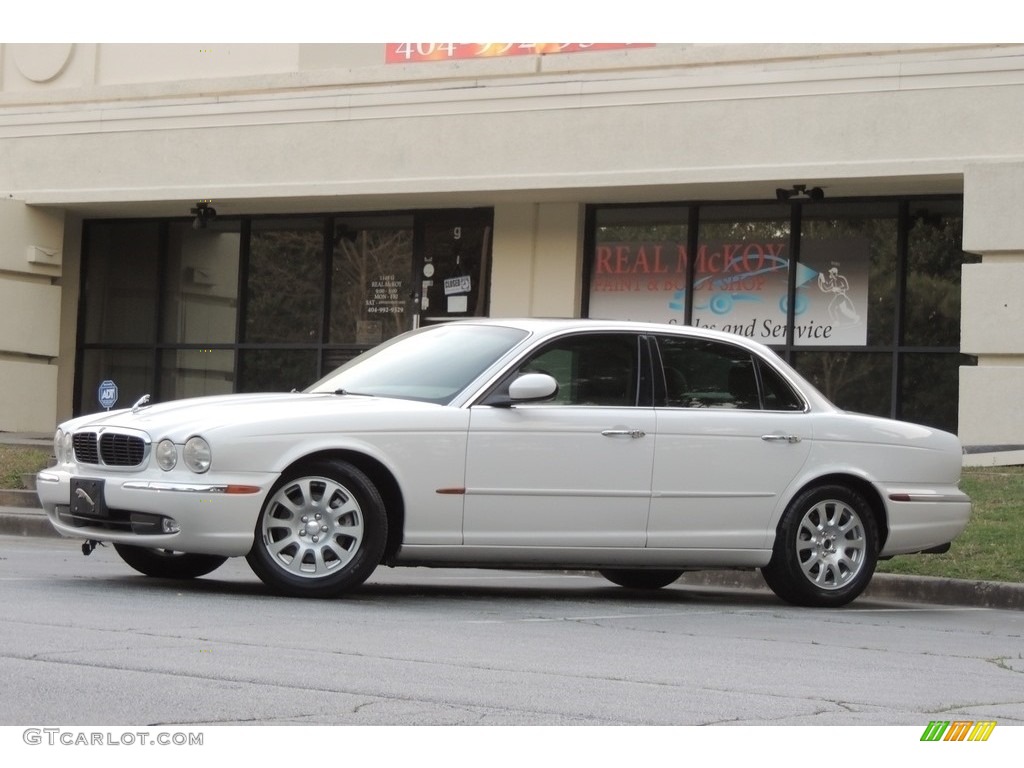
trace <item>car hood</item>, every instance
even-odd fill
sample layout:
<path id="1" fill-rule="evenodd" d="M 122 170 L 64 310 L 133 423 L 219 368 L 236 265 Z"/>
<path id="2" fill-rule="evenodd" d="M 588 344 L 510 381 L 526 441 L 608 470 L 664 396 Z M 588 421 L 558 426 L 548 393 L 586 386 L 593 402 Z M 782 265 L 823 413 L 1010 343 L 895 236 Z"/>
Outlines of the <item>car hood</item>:
<path id="1" fill-rule="evenodd" d="M 380 423 L 382 414 L 399 415 L 438 409 L 444 406 L 414 401 L 366 396 L 323 393 L 263 393 L 259 394 L 238 394 L 177 400 L 135 408 L 93 414 L 76 418 L 60 425 L 65 432 L 93 428 L 118 428 L 144 431 L 155 441 L 166 438 L 181 442 L 196 434 L 209 435 L 228 428 L 241 434 L 266 434 L 297 431 L 314 432 L 337 425 L 336 418 L 354 426 L 371 421 Z"/>

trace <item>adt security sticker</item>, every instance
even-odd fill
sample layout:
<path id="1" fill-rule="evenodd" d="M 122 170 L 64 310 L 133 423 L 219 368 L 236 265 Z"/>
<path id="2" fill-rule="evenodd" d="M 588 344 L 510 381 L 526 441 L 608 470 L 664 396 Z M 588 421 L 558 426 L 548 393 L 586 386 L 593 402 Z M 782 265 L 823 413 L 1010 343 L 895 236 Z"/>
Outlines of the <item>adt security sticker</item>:
<path id="1" fill-rule="evenodd" d="M 101 406 L 108 410 L 114 406 L 118 399 L 118 386 L 111 380 L 105 380 L 99 385 L 98 392 L 98 399 Z"/>

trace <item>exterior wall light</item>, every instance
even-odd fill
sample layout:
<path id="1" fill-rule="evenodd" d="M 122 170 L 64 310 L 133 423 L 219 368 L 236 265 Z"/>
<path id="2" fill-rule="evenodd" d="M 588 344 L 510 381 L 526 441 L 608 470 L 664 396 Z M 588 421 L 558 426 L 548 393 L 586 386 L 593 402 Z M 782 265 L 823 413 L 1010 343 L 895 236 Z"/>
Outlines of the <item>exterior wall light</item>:
<path id="1" fill-rule="evenodd" d="M 797 202 L 809 200 L 812 201 L 819 201 L 824 199 L 824 190 L 820 187 L 812 187 L 809 190 L 805 184 L 795 184 L 791 189 L 777 188 L 776 193 L 777 200 L 780 202 L 786 202 L 788 201 Z"/>
<path id="2" fill-rule="evenodd" d="M 195 208 L 190 209 L 190 213 L 194 215 L 193 228 L 197 230 L 206 228 L 211 221 L 216 218 L 217 214 L 216 210 L 210 206 L 210 201 L 198 201 Z"/>

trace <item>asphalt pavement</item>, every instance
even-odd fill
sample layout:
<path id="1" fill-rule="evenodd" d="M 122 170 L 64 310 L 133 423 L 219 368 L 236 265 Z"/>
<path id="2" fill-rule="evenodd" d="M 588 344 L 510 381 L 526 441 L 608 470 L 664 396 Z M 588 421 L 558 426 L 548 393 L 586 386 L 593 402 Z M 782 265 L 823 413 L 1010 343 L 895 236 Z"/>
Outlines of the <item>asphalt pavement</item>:
<path id="1" fill-rule="evenodd" d="M 894 575 L 878 573 L 874 577 L 863 596 L 871 598 L 917 603 L 1024 610 L 1024 584 Z M 54 537 L 58 536 L 43 512 L 34 493 L 30 491 L 0 491 L 0 535 L 15 536 Z M 678 583 L 694 586 L 767 590 L 758 572 L 746 571 L 711 571 L 685 573 Z"/>

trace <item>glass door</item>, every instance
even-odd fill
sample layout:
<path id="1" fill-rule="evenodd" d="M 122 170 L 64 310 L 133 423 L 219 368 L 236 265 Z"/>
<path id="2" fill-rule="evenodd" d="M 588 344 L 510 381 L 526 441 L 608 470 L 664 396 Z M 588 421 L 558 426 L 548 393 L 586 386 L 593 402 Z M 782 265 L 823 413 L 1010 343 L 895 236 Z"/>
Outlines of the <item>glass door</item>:
<path id="1" fill-rule="evenodd" d="M 491 239 L 493 213 L 491 209 L 468 209 L 456 211 L 446 211 L 424 216 L 420 220 L 418 296 L 420 324 L 427 324 L 460 317 L 478 317 L 487 315 L 489 294 Z"/>
<path id="2" fill-rule="evenodd" d="M 373 346 L 413 327 L 414 305 L 412 288 L 413 256 L 413 229 L 411 217 L 378 217 L 361 220 L 352 218 L 336 219 L 334 232 L 329 339 L 331 343 L 366 347 Z"/>

